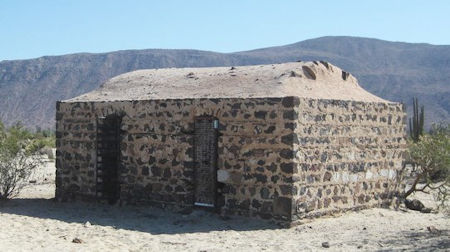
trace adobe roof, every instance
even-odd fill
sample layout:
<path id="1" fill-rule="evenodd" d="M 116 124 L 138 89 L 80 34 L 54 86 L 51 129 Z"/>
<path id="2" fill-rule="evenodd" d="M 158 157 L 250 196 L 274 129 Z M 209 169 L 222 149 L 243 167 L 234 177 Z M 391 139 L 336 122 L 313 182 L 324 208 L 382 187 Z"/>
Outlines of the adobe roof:
<path id="1" fill-rule="evenodd" d="M 372 102 L 389 102 L 368 92 L 361 87 L 354 76 L 329 63 L 328 62 L 295 62 L 279 64 L 226 67 L 192 68 L 174 68 L 139 70 L 127 73 L 114 77 L 103 84 L 96 90 L 65 101 L 66 102 L 95 101 L 144 100 L 161 99 L 208 98 L 222 98 L 277 97 L 294 96 L 318 99 L 327 99 L 350 100 Z"/>

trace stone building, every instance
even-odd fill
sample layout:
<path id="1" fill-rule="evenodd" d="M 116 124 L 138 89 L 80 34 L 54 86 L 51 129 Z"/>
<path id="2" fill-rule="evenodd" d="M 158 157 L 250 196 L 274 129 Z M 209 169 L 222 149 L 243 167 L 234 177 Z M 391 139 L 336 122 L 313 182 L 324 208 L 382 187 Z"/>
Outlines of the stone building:
<path id="1" fill-rule="evenodd" d="M 213 208 L 222 213 L 255 216 L 293 223 L 301 219 L 351 209 L 358 209 L 389 204 L 400 189 L 395 182 L 401 166 L 405 145 L 405 113 L 403 105 L 384 100 L 369 93 L 360 87 L 353 76 L 326 62 L 297 62 L 284 64 L 230 67 L 139 70 L 112 78 L 95 91 L 57 103 L 57 154 L 56 197 L 61 200 L 89 199 L 127 204 L 156 204 L 167 207 L 197 207 Z"/>

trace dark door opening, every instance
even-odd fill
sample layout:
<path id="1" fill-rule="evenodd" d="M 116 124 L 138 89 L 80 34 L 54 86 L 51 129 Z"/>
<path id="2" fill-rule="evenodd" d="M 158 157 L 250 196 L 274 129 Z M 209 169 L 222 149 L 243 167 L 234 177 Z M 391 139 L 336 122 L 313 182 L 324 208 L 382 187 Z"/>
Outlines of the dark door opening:
<path id="1" fill-rule="evenodd" d="M 113 204 L 119 199 L 120 195 L 119 172 L 118 173 L 120 162 L 120 130 L 121 118 L 117 115 L 110 115 L 103 118 L 99 118 L 97 124 L 97 174 L 96 179 L 97 199 Z"/>
<path id="2" fill-rule="evenodd" d="M 194 205 L 206 207 L 216 207 L 217 165 L 217 140 L 218 134 L 217 130 L 218 122 L 214 117 L 203 116 L 201 117 L 196 117 L 195 122 L 194 156 L 195 160 L 195 169 L 194 173 L 195 179 Z"/>

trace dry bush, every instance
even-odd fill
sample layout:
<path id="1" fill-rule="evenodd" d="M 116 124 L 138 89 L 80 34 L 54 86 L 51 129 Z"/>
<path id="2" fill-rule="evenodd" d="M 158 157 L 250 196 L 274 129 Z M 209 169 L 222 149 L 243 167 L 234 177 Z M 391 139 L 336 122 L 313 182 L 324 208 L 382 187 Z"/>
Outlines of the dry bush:
<path id="1" fill-rule="evenodd" d="M 23 150 L 12 157 L 3 154 L 5 153 L 0 153 L 0 200 L 11 198 L 17 196 L 21 189 L 25 186 L 28 179 L 34 170 L 41 165 L 41 157 L 34 155 L 27 155 Z"/>
<path id="2" fill-rule="evenodd" d="M 17 195 L 23 187 L 34 170 L 43 163 L 41 156 L 37 155 L 38 149 L 34 148 L 30 148 L 33 135 L 19 124 L 6 129 L 0 121 L 0 200 L 8 199 Z"/>

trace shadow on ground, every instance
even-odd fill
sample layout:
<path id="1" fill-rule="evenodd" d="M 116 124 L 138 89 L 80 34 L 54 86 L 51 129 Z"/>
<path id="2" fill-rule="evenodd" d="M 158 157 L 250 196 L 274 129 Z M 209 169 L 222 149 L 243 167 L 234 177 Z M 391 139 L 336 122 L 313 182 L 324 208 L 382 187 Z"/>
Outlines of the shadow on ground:
<path id="1" fill-rule="evenodd" d="M 407 248 L 408 251 L 432 251 L 443 250 L 447 251 L 450 247 L 450 230 L 441 230 L 436 233 L 431 233 L 426 230 L 421 231 L 412 231 L 402 232 L 397 236 L 393 239 L 388 239 L 383 241 L 383 246 L 391 249 L 382 249 L 377 251 L 392 251 L 392 248 Z"/>
<path id="2" fill-rule="evenodd" d="M 52 199 L 34 199 L 14 199 L 3 202 L 0 202 L 0 213 L 12 214 L 40 218 L 57 220 L 69 223 L 76 223 L 85 224 L 87 221 L 93 225 L 110 226 L 117 229 L 123 229 L 139 231 L 154 234 L 172 234 L 215 231 L 230 230 L 240 231 L 272 229 L 279 229 L 280 227 L 274 223 L 258 219 L 242 217 L 237 216 L 225 219 L 217 214 L 201 210 L 195 210 L 189 214 L 182 214 L 171 211 L 164 210 L 156 207 L 114 206 L 104 204 L 80 202 L 62 203 L 56 201 Z"/>

